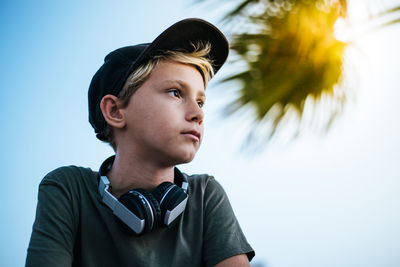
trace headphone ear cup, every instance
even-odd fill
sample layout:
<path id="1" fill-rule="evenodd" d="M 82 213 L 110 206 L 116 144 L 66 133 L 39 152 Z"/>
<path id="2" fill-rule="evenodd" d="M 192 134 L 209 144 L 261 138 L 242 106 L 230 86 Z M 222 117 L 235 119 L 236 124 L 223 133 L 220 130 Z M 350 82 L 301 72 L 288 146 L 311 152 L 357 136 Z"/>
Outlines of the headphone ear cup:
<path id="1" fill-rule="evenodd" d="M 150 231 L 160 226 L 161 222 L 161 212 L 159 203 L 153 195 L 149 192 L 143 189 L 139 189 L 135 190 L 143 194 L 150 204 L 153 214 L 153 225 Z"/>
<path id="2" fill-rule="evenodd" d="M 182 188 L 181 188 L 176 185 L 169 182 L 165 182 L 161 184 L 152 192 L 152 193 L 157 200 L 160 204 L 162 223 L 167 226 L 170 226 L 174 224 L 174 222 L 167 224 L 165 220 L 165 216 L 168 210 L 171 211 L 187 198 L 187 195 Z"/>
<path id="3" fill-rule="evenodd" d="M 137 190 L 132 190 L 121 196 L 119 199 L 120 202 L 140 219 L 144 219 L 145 225 L 143 232 L 138 234 L 140 234 L 149 232 L 159 224 L 160 212 L 160 208 L 158 203 L 151 194 L 146 191 L 142 189 L 135 189 Z"/>
<path id="4" fill-rule="evenodd" d="M 133 213 L 140 219 L 145 221 L 145 227 L 142 233 L 145 232 L 148 227 L 148 216 L 144 206 L 143 205 L 139 198 L 137 194 L 133 193 L 132 190 L 120 196 L 118 200 L 128 209 Z M 138 235 L 142 234 L 141 233 L 137 234 L 132 230 L 122 221 L 117 217 L 120 220 L 118 220 L 123 227 L 123 230 L 132 234 Z"/>
<path id="5" fill-rule="evenodd" d="M 161 202 L 168 188 L 174 184 L 170 182 L 164 182 L 157 186 L 157 187 L 152 193 L 152 194 L 158 202 L 159 203 Z"/>

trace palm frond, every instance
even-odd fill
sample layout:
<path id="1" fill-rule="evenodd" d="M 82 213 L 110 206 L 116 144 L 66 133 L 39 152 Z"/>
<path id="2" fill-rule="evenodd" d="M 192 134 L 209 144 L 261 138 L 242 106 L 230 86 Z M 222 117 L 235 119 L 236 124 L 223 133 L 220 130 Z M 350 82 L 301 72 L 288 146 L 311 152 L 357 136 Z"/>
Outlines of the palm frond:
<path id="1" fill-rule="evenodd" d="M 378 17 L 382 17 L 384 16 L 393 14 L 400 11 L 400 6 L 394 6 L 394 7 L 387 9 L 386 9 L 375 14 L 373 14 L 369 17 L 373 19 Z"/>
<path id="2" fill-rule="evenodd" d="M 234 55 L 234 61 L 245 63 L 245 67 L 222 80 L 222 82 L 235 81 L 239 86 L 238 96 L 223 110 L 226 116 L 250 109 L 254 111 L 250 130 L 244 143 L 245 147 L 260 148 L 260 144 L 265 144 L 280 131 L 285 129 L 285 125 L 289 121 L 297 120 L 299 126 L 291 129 L 293 137 L 298 136 L 300 124 L 304 121 L 305 110 L 312 110 L 311 119 L 324 115 L 325 120 L 320 125 L 320 129 L 328 129 L 343 109 L 346 102 L 346 90 L 337 88 L 345 88 L 343 75 L 344 67 L 344 53 L 349 43 L 337 39 L 335 35 L 335 24 L 339 18 L 346 18 L 348 4 L 346 0 L 243 0 L 231 10 L 227 12 L 224 17 L 225 23 L 230 30 L 231 48 Z M 400 5 L 383 11 L 376 12 L 373 18 L 390 18 L 378 24 L 377 28 L 386 26 L 400 22 L 400 18 L 392 16 L 400 11 Z"/>
<path id="3" fill-rule="evenodd" d="M 236 16 L 242 14 L 243 10 L 250 4 L 256 3 L 260 1 L 261 0 L 246 0 L 241 3 L 234 9 L 225 15 L 225 18 L 228 18 Z"/>
<path id="4" fill-rule="evenodd" d="M 255 33 L 240 33 L 232 35 L 231 48 L 239 58 L 247 63 L 248 69 L 227 77 L 222 81 L 238 81 L 241 86 L 240 96 L 224 109 L 225 114 L 231 115 L 245 107 L 249 106 L 255 110 L 256 122 L 265 123 L 265 117 L 271 122 L 270 132 L 261 138 L 268 139 L 275 135 L 284 117 L 288 114 L 294 112 L 300 120 L 308 97 L 318 99 L 324 94 L 330 94 L 334 98 L 334 87 L 341 81 L 342 65 L 342 58 L 346 44 L 337 40 L 334 36 L 334 24 L 337 18 L 342 15 L 339 4 L 331 5 L 323 1 L 317 1 L 317 4 L 306 1 L 292 1 L 290 5 L 283 5 L 281 1 L 268 1 L 263 12 L 249 17 L 249 23 L 260 23 L 254 27 L 261 29 Z M 249 133 L 247 141 L 254 140 L 258 128 L 263 126 L 255 126 Z M 249 7 L 251 1 L 245 1 L 239 8 Z M 233 14 L 238 14 L 237 8 Z"/>

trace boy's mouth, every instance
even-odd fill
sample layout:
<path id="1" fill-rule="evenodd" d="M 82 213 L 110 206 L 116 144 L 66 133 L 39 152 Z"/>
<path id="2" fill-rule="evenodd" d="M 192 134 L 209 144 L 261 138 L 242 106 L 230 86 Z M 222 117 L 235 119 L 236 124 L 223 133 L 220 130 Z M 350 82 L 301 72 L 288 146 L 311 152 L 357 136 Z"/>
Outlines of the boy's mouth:
<path id="1" fill-rule="evenodd" d="M 181 133 L 184 135 L 186 135 L 193 138 L 194 139 L 198 141 L 200 141 L 201 137 L 201 136 L 200 132 L 193 130 L 191 131 L 186 131 Z"/>

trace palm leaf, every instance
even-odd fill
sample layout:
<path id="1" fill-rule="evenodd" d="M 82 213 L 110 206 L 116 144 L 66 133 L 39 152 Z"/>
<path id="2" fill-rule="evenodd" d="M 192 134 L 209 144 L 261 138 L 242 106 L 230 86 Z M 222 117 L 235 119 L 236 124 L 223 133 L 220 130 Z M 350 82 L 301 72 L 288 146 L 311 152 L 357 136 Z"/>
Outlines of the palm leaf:
<path id="1" fill-rule="evenodd" d="M 295 138 L 299 133 L 300 123 L 304 122 L 305 110 L 312 110 L 310 121 L 317 120 L 323 113 L 325 120 L 320 122 L 318 129 L 328 130 L 346 103 L 346 89 L 343 76 L 344 68 L 343 58 L 345 50 L 349 43 L 337 40 L 335 36 L 334 26 L 339 17 L 347 17 L 347 0 L 242 0 L 230 11 L 225 14 L 223 21 L 230 31 L 231 47 L 234 56 L 232 61 L 244 62 L 246 67 L 239 69 L 233 74 L 225 78 L 221 82 L 234 81 L 240 86 L 238 96 L 224 110 L 224 115 L 229 115 L 250 109 L 254 111 L 247 139 L 244 143 L 246 147 L 261 148 L 260 144 L 265 144 L 281 130 L 285 130 L 286 122 L 294 118 L 298 123 L 298 127 L 289 129 Z M 370 16 L 369 21 L 385 18 L 375 29 L 400 22 L 400 18 L 392 17 L 400 10 L 400 6 L 396 6 L 379 12 L 373 6 L 375 13 Z M 368 5 L 367 1 L 359 4 Z"/>
<path id="2" fill-rule="evenodd" d="M 247 69 L 226 78 L 222 81 L 238 81 L 241 85 L 239 97 L 224 109 L 226 115 L 230 115 L 250 106 L 255 112 L 256 120 L 246 139 L 250 145 L 257 138 L 256 128 L 263 128 L 258 123 L 272 122 L 269 133 L 261 138 L 267 140 L 275 134 L 285 116 L 295 113 L 300 120 L 301 118 L 307 98 L 319 99 L 323 93 L 335 98 L 335 92 L 334 88 L 341 80 L 344 50 L 347 44 L 335 39 L 333 26 L 337 18 L 343 14 L 341 7 L 342 1 L 335 4 L 329 4 L 322 1 L 313 2 L 307 1 L 289 1 L 291 5 L 285 4 L 281 1 L 270 1 L 264 7 L 264 11 L 250 16 L 246 24 L 258 29 L 256 33 L 243 32 L 232 35 L 231 48 L 239 58 L 247 63 Z M 247 12 L 245 9 L 260 1 L 245 1 L 233 11 L 228 13 L 227 17 L 231 18 Z M 339 103 L 343 103 L 343 98 L 337 97 Z M 332 111 L 329 121 L 336 112 Z M 326 125 L 331 124 L 327 120 Z"/>

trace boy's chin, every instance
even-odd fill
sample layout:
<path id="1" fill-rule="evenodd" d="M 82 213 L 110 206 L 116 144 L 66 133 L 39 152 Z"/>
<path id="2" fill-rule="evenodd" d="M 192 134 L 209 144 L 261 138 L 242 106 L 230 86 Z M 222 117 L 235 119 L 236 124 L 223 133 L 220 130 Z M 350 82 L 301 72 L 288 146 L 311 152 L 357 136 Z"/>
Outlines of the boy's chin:
<path id="1" fill-rule="evenodd" d="M 194 158 L 196 154 L 197 150 L 196 151 L 181 153 L 180 153 L 177 155 L 172 156 L 172 157 L 176 163 L 174 163 L 174 165 L 183 164 L 191 162 Z"/>

